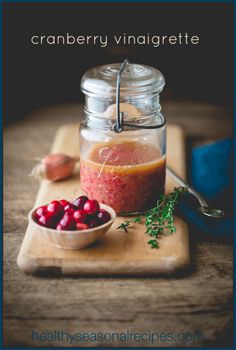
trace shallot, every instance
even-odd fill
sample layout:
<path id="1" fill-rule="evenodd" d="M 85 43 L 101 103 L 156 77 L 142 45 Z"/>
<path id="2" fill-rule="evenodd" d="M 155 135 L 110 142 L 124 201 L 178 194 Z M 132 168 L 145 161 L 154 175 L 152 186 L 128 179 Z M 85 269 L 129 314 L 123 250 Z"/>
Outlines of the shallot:
<path id="1" fill-rule="evenodd" d="M 49 154 L 42 159 L 32 170 L 30 176 L 33 176 L 39 179 L 46 179 L 52 181 L 57 181 L 65 179 L 71 176 L 76 173 L 78 169 L 78 165 L 79 157 L 73 157 L 63 154 Z"/>

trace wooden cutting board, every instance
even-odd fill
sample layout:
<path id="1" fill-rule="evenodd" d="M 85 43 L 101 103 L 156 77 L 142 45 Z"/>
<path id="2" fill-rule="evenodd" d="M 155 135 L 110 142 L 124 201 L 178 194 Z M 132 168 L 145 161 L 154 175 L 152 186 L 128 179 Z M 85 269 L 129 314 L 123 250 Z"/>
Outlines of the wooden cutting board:
<path id="1" fill-rule="evenodd" d="M 148 237 L 144 234 L 145 228 L 143 225 L 137 224 L 126 233 L 116 228 L 125 218 L 118 217 L 112 227 L 97 243 L 83 250 L 67 250 L 56 248 L 42 238 L 38 232 L 29 225 L 17 260 L 18 265 L 25 273 L 40 274 L 60 274 L 64 275 L 71 274 L 84 275 L 88 274 L 93 275 L 139 275 L 165 273 L 171 273 L 186 266 L 189 262 L 189 238 L 187 225 L 178 217 L 175 218 L 175 224 L 177 231 L 170 236 L 163 236 L 160 241 L 160 248 L 156 249 L 151 249 L 147 243 Z M 36 207 L 55 199 L 73 199 L 81 194 L 79 174 L 67 180 L 54 183 L 44 180 L 41 184 L 35 205 Z M 180 127 L 173 125 L 168 125 L 167 138 L 167 164 L 175 170 L 180 176 L 185 177 L 185 146 L 184 133 Z M 57 132 L 52 146 L 51 153 L 62 152 L 73 156 L 78 155 L 79 151 L 78 138 L 78 125 L 70 124 L 62 126 Z M 171 178 L 167 178 L 166 188 L 166 192 L 170 192 L 173 188 L 174 184 Z"/>

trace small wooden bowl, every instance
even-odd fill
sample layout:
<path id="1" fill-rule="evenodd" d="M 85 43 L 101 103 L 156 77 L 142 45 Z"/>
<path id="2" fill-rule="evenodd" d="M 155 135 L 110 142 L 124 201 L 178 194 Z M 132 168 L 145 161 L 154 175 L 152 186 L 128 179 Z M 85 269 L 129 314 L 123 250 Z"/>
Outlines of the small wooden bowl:
<path id="1" fill-rule="evenodd" d="M 87 247 L 96 241 L 104 235 L 109 229 L 113 223 L 116 217 L 116 214 L 113 208 L 104 204 L 100 204 L 100 208 L 106 210 L 110 214 L 111 218 L 108 222 L 102 225 L 92 228 L 85 230 L 58 230 L 45 227 L 38 224 L 34 219 L 37 208 L 31 210 L 28 215 L 28 219 L 30 223 L 34 226 L 35 230 L 39 234 L 46 239 L 57 248 L 70 249 L 83 249 Z"/>

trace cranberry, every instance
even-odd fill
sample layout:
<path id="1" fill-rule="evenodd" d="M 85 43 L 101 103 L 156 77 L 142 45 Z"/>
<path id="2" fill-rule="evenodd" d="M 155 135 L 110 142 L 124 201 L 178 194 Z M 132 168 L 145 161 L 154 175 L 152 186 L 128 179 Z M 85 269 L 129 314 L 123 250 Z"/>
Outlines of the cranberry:
<path id="1" fill-rule="evenodd" d="M 74 209 L 70 208 L 66 210 L 66 212 L 69 216 L 73 216 L 75 211 Z"/>
<path id="2" fill-rule="evenodd" d="M 88 199 L 88 197 L 86 196 L 81 196 L 79 197 L 73 202 L 74 204 L 77 208 L 78 209 L 83 209 L 85 203 Z"/>
<path id="3" fill-rule="evenodd" d="M 81 209 L 79 210 L 74 211 L 74 216 L 73 214 L 75 221 L 76 219 L 76 222 L 86 223 L 87 219 L 88 219 L 88 215 Z"/>
<path id="4" fill-rule="evenodd" d="M 75 220 L 72 215 L 70 215 L 66 212 L 63 217 L 60 221 L 59 223 L 61 226 L 63 230 L 72 230 L 74 229 L 76 224 Z"/>
<path id="5" fill-rule="evenodd" d="M 89 225 L 92 229 L 92 227 L 96 227 L 100 225 L 100 222 L 96 219 L 92 219 L 89 221 Z"/>
<path id="6" fill-rule="evenodd" d="M 38 220 L 38 223 L 43 226 L 50 228 L 55 228 L 56 223 L 55 222 L 55 217 L 51 214 L 53 213 L 47 212 L 41 216 Z"/>
<path id="7" fill-rule="evenodd" d="M 100 208 L 99 207 L 99 203 L 95 200 L 90 199 L 89 201 L 88 199 L 84 205 L 84 209 L 85 213 L 92 215 L 94 215 L 98 212 Z"/>
<path id="8" fill-rule="evenodd" d="M 67 205 L 72 204 L 67 200 L 63 199 L 59 201 L 60 203 L 63 207 L 63 208 Z"/>
<path id="9" fill-rule="evenodd" d="M 78 222 L 76 225 L 76 229 L 79 230 L 84 230 L 89 229 L 89 225 L 85 223 Z"/>
<path id="10" fill-rule="evenodd" d="M 110 214 L 105 210 L 104 209 L 100 209 L 100 210 L 97 216 L 99 220 L 103 223 L 104 223 L 108 222 L 111 218 Z"/>
<path id="11" fill-rule="evenodd" d="M 44 205 L 40 207 L 36 210 L 36 211 L 35 215 L 37 219 L 47 212 L 47 207 L 48 206 Z"/>
<path id="12" fill-rule="evenodd" d="M 47 211 L 51 213 L 55 216 L 60 216 L 63 212 L 63 207 L 59 201 L 55 200 L 51 202 L 50 202 L 47 207 Z"/>
<path id="13" fill-rule="evenodd" d="M 77 208 L 71 203 L 67 204 L 65 207 L 64 205 L 64 210 L 65 212 L 69 210 L 70 209 L 76 210 Z"/>
<path id="14" fill-rule="evenodd" d="M 63 228 L 61 224 L 59 224 L 56 226 L 56 230 L 63 230 Z"/>

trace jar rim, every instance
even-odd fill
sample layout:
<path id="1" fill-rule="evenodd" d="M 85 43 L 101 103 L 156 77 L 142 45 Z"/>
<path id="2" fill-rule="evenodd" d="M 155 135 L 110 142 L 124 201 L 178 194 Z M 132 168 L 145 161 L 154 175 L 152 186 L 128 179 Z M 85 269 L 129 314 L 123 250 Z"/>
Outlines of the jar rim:
<path id="1" fill-rule="evenodd" d="M 163 115 L 159 110 L 159 112 L 155 112 L 144 115 L 144 114 L 137 117 L 130 117 L 127 119 L 125 119 L 125 112 L 124 115 L 124 125 L 125 129 L 123 130 L 136 130 L 139 128 L 148 128 L 152 129 L 164 126 L 166 123 L 166 121 Z M 85 107 L 84 110 L 86 118 L 86 120 L 85 118 L 87 124 L 92 126 L 93 128 L 106 129 L 113 130 L 116 123 L 117 122 L 115 117 L 111 118 L 107 118 L 103 116 L 105 115 L 100 114 L 96 114 L 89 112 Z M 134 124 L 139 126 L 137 128 L 128 126 L 126 126 L 126 122 L 130 125 Z"/>

